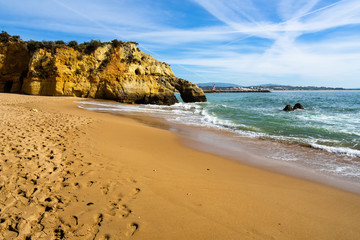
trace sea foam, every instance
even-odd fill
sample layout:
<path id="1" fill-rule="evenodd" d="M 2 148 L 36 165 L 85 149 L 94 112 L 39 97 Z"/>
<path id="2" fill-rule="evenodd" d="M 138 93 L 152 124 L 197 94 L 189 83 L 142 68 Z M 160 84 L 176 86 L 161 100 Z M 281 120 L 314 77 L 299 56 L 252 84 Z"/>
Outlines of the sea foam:
<path id="1" fill-rule="evenodd" d="M 339 158 L 350 158 L 350 162 L 345 167 L 343 161 L 335 161 L 336 157 L 330 158 L 323 156 L 305 159 L 300 154 L 275 150 L 271 150 L 269 157 L 278 160 L 292 162 L 302 162 L 313 167 L 321 172 L 327 172 L 344 176 L 353 176 L 360 171 L 359 161 L 360 155 L 360 105 L 360 92 L 348 93 L 283 92 L 267 94 L 213 94 L 207 96 L 209 103 L 178 103 L 170 106 L 148 105 L 129 105 L 112 102 L 90 101 L 79 101 L 79 107 L 94 111 L 131 115 L 142 115 L 160 118 L 171 123 L 214 129 L 231 132 L 236 136 L 267 139 L 303 146 L 308 146 L 344 157 Z M 305 110 L 287 113 L 281 110 L 284 105 L 295 100 L 303 103 Z M 350 109 L 348 103 L 352 104 Z M 358 98 L 358 102 L 353 100 Z M 358 181 L 360 182 L 360 175 Z"/>

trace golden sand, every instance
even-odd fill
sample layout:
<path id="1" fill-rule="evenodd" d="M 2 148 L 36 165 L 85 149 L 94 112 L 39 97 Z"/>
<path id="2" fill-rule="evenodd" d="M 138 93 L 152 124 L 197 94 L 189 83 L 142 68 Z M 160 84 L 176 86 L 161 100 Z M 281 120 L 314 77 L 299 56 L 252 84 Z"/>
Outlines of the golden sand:
<path id="1" fill-rule="evenodd" d="M 247 166 L 231 160 L 188 148 L 181 144 L 180 138 L 165 130 L 149 127 L 130 119 L 78 109 L 73 98 L 42 97 L 8 94 L 0 94 L 0 239 L 196 239 L 360 239 L 360 195 L 347 192 L 316 183 Z"/>

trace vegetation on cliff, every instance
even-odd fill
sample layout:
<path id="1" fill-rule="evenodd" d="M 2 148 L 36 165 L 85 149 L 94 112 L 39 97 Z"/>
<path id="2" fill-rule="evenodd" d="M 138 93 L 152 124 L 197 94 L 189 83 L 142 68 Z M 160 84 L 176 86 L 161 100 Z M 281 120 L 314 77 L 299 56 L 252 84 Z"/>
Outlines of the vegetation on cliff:
<path id="1" fill-rule="evenodd" d="M 5 43 L 12 43 L 16 42 L 19 43 L 23 43 L 27 45 L 29 51 L 33 52 L 39 49 L 44 48 L 54 51 L 56 48 L 61 48 L 67 46 L 79 51 L 89 54 L 93 52 L 99 47 L 101 47 L 110 44 L 115 48 L 122 46 L 125 46 L 129 44 L 133 44 L 138 45 L 138 43 L 131 41 L 125 42 L 115 39 L 110 42 L 102 42 L 99 40 L 91 40 L 90 42 L 86 42 L 79 44 L 74 40 L 66 43 L 62 40 L 52 41 L 36 41 L 34 40 L 24 41 L 17 35 L 12 36 L 3 30 L 0 34 L 0 42 Z"/>
<path id="2" fill-rule="evenodd" d="M 176 78 L 169 65 L 159 61 L 140 50 L 135 42 L 123 42 L 116 39 L 110 42 L 103 42 L 96 40 L 79 44 L 75 41 L 65 42 L 61 40 L 55 41 L 24 41 L 18 36 L 11 36 L 4 31 L 0 35 L 0 92 L 8 92 L 38 95 L 73 96 L 108 99 L 126 103 L 163 104 L 172 104 L 177 102 L 174 92 L 176 88 L 185 102 L 206 101 L 203 91 L 194 84 L 182 79 Z"/>

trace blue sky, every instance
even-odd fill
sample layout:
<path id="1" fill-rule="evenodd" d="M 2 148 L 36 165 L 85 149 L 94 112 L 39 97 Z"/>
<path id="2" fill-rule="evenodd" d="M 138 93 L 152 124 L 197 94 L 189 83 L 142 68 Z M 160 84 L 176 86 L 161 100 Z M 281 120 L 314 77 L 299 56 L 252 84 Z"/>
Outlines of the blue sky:
<path id="1" fill-rule="evenodd" d="M 267 83 L 339 87 L 360 87 L 360 0 L 205 0 L 64 0 L 0 0 L 0 29 L 14 35 L 19 35 L 25 40 L 76 40 L 80 42 L 96 39 L 107 41 L 114 39 L 139 42 L 142 50 L 160 60 L 169 63 L 176 75 L 196 83 L 215 81 L 220 82 L 230 82 L 242 85 L 254 85 Z"/>

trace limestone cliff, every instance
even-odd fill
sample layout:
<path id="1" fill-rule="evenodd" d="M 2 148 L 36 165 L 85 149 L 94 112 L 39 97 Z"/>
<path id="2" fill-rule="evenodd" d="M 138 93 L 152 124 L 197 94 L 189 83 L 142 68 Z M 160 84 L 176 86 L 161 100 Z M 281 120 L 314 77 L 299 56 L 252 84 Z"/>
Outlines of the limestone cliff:
<path id="1" fill-rule="evenodd" d="M 25 45 L 22 43 L 14 41 L 10 44 L 6 44 L 0 41 L 0 92 L 20 92 L 23 81 L 26 76 L 30 55 Z"/>
<path id="2" fill-rule="evenodd" d="M 182 79 L 176 78 L 169 65 L 159 61 L 138 49 L 136 43 L 115 41 L 111 43 L 80 45 L 76 47 L 70 47 L 64 44 L 50 45 L 35 47 L 28 42 L 24 42 L 18 39 L 14 41 L 11 37 L 7 42 L 0 42 L 0 92 L 13 92 L 37 95 L 72 96 L 115 100 L 123 103 L 160 104 L 173 104 L 178 101 L 174 95 L 175 88 L 179 91 L 184 102 L 206 101 L 203 91 L 194 84 Z"/>

